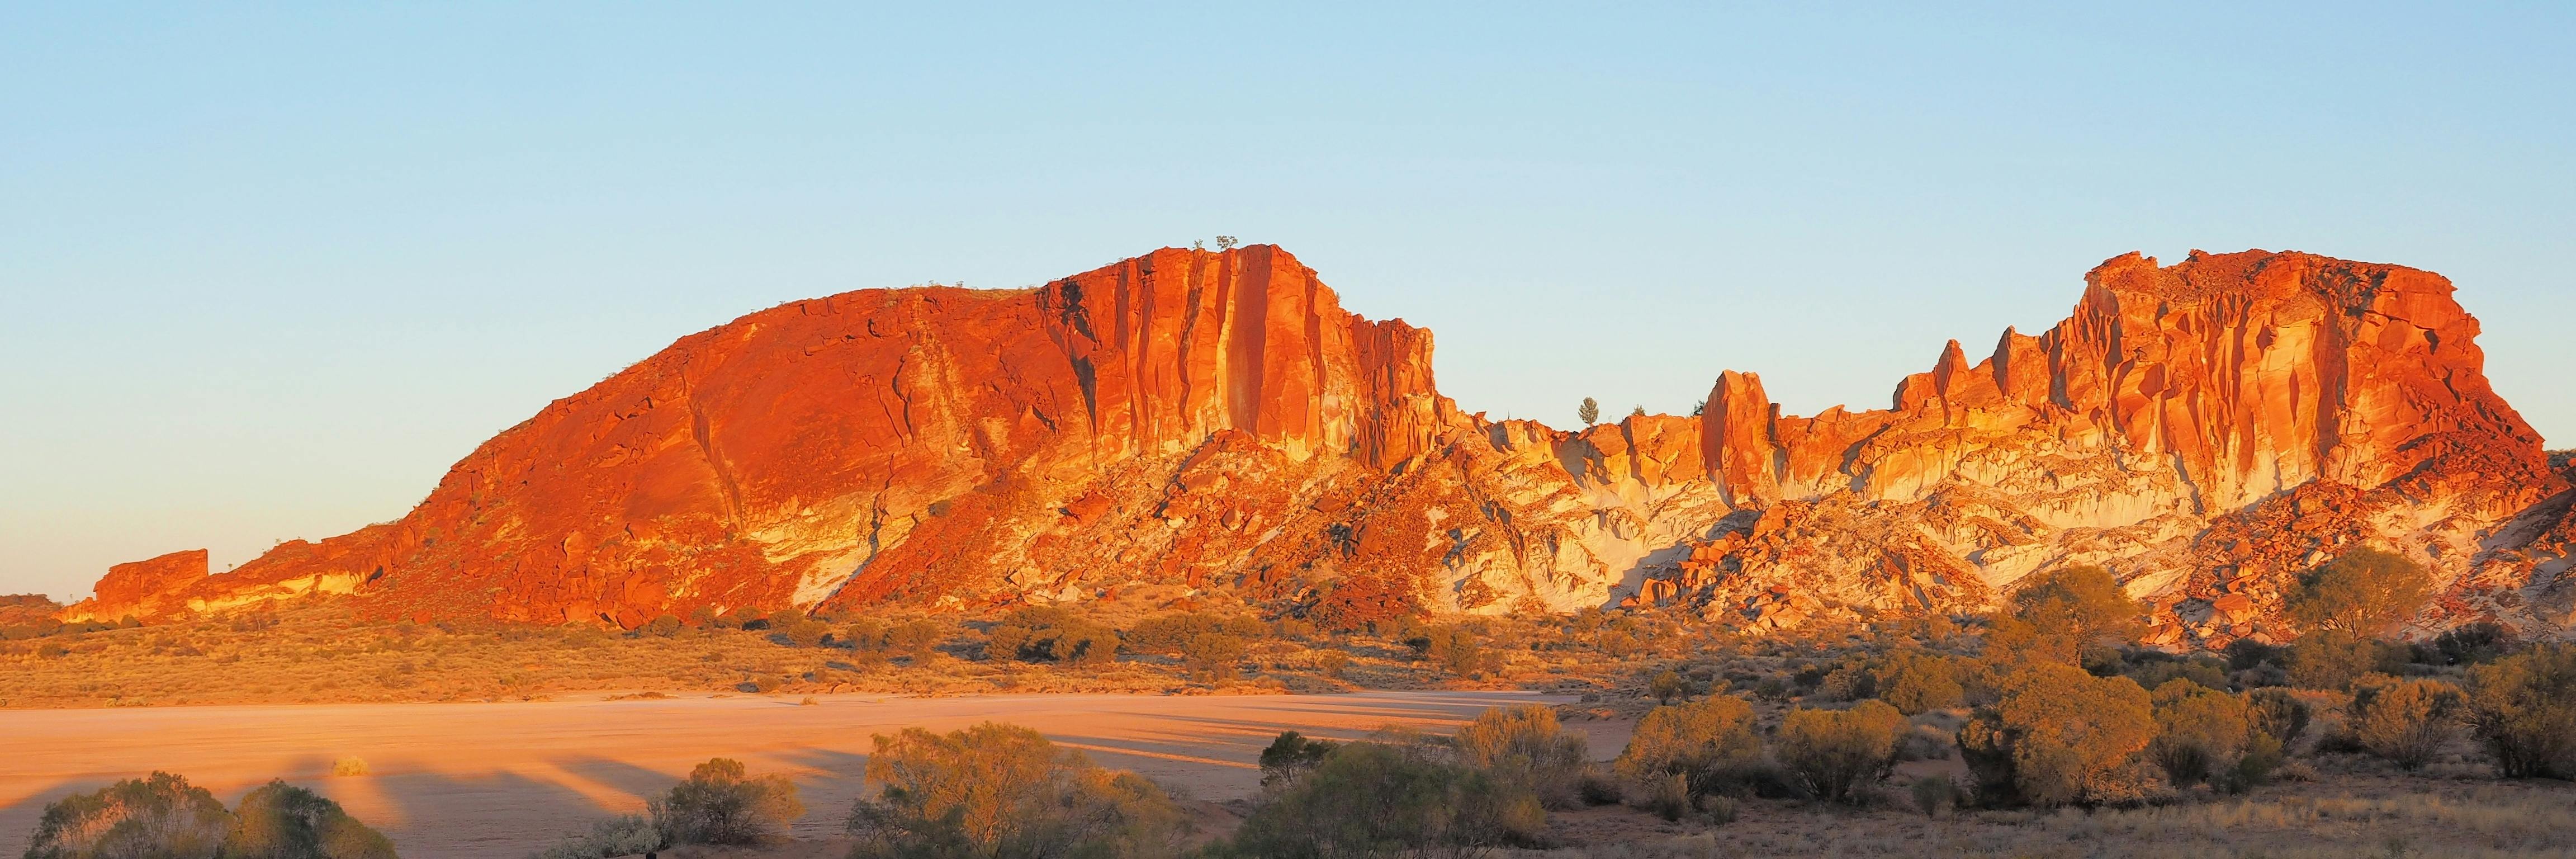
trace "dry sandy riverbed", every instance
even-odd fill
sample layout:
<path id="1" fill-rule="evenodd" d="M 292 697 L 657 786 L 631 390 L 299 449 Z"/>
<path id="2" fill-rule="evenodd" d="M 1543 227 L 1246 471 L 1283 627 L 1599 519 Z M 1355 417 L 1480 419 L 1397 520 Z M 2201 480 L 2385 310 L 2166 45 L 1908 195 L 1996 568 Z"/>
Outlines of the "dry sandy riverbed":
<path id="1" fill-rule="evenodd" d="M 230 803 L 273 776 L 314 787 L 392 837 L 407 859 L 522 856 L 607 813 L 633 812 L 709 756 L 741 758 L 754 772 L 787 771 L 799 781 L 809 812 L 795 827 L 800 838 L 834 835 L 860 786 L 871 735 L 914 726 L 944 731 L 991 719 L 1028 725 L 1111 766 L 1132 769 L 1196 798 L 1223 801 L 1258 789 L 1257 753 L 1281 729 L 1350 738 L 1392 723 L 1442 729 L 1493 706 L 1566 699 L 1511 692 L 1382 692 L 1312 696 L 1035 695 L 922 699 L 879 695 L 819 696 L 811 707 L 790 698 L 686 696 L 663 700 L 577 700 L 480 704 L 249 706 L 68 710 L 0 710 L 0 857 L 21 854 L 45 803 L 156 769 L 182 773 Z M 336 758 L 361 757 L 372 771 L 364 777 L 330 776 Z M 1595 756 L 1614 753 L 1624 737 L 1594 737 Z"/>

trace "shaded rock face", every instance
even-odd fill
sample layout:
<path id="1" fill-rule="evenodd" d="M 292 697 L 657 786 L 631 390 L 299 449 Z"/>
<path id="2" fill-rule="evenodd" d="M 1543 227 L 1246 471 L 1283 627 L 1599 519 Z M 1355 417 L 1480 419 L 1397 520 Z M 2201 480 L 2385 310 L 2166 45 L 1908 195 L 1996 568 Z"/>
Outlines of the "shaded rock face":
<path id="1" fill-rule="evenodd" d="M 2491 615 L 2550 629 L 2565 622 L 2568 482 L 2521 419 L 2486 387 L 2472 320 L 2436 274 L 2287 253 L 2200 254 L 2171 268 L 2132 254 L 2097 267 L 2072 318 L 2036 338 L 2007 331 L 1991 355 L 1971 365 L 1958 344 L 1899 386 L 1890 410 L 1783 417 L 1752 373 L 1723 373 L 1699 417 L 1638 416 L 1573 432 L 1461 413 L 1434 388 L 1428 331 L 1359 317 L 1284 250 L 1256 245 L 1218 253 L 1167 249 L 1029 290 L 877 289 L 782 305 L 691 336 L 490 440 L 405 518 L 318 543 L 291 543 L 222 576 L 166 558 L 117 568 L 71 616 L 162 618 L 314 592 L 350 592 L 381 615 L 636 624 L 705 607 L 861 609 L 894 601 L 973 610 L 1021 602 L 1166 600 L 1213 589 L 1342 625 L 1403 613 L 1564 611 L 1620 603 L 1686 604 L 1716 621 L 1779 629 L 1825 615 L 1979 608 L 2035 569 L 2105 562 L 2158 608 L 2160 641 L 2204 644 L 2276 631 L 2280 584 L 2348 545 L 2394 546 L 2430 563 L 2447 596 L 2425 624 Z"/>

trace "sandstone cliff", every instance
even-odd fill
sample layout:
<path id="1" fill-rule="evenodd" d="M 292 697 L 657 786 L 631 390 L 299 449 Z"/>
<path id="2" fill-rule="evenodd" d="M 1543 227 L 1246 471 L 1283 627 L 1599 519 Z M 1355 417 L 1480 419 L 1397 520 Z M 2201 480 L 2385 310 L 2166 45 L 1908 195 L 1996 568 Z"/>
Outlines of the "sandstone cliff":
<path id="1" fill-rule="evenodd" d="M 896 600 L 970 610 L 1025 601 L 1160 600 L 1211 588 L 1344 625 L 1396 613 L 1558 611 L 1623 602 L 1684 605 L 1714 621 L 1776 628 L 1831 614 L 1975 609 L 2035 569 L 2103 562 L 2158 608 L 2157 640 L 2182 645 L 2273 633 L 2281 582 L 2349 545 L 2388 545 L 2428 561 L 2446 597 L 2423 624 L 2494 615 L 2539 633 L 2564 629 L 2575 590 L 2567 475 L 2483 378 L 2476 326 L 2436 274 L 2290 253 L 2199 254 L 2171 268 L 2132 254 L 2098 266 L 2071 318 L 2038 337 L 2009 331 L 1974 365 L 1957 344 L 1898 386 L 1889 410 L 1783 416 L 1752 373 L 1722 373 L 1698 417 L 1640 416 L 1575 432 L 1460 413 L 1433 385 L 1429 331 L 1357 317 L 1286 251 L 1257 245 L 1219 253 L 1167 249 L 1025 291 L 869 290 L 783 305 L 692 336 L 486 442 L 403 519 L 318 543 L 292 543 L 226 574 L 206 576 L 202 552 L 118 567 L 69 617 L 164 617 L 316 592 L 348 593 L 383 615 L 637 624 L 660 614 L 742 606 L 855 609 Z"/>

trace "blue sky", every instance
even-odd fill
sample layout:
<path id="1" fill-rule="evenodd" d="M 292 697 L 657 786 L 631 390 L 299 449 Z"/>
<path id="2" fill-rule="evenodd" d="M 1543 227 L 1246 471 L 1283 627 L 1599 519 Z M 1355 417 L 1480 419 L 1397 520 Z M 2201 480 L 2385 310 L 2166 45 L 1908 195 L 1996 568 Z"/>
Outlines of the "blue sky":
<path id="1" fill-rule="evenodd" d="M 1725 368 L 1756 370 L 1791 412 L 1883 404 L 1900 375 L 1927 368 L 1950 337 L 1982 349 L 2008 324 L 2035 331 L 2063 318 L 2088 267 L 2118 253 L 2296 249 L 2439 270 L 2480 318 L 2496 386 L 2560 446 L 2575 444 L 2576 174 L 2576 15 L 2567 4 L 1857 6 L 1248 5 L 963 7 L 365 4 L 229 8 L 23 3 L 0 6 L 0 487 L 0 590 L 79 595 L 109 563 L 202 546 L 225 568 L 284 538 L 319 538 L 398 516 L 477 442 L 686 334 L 788 299 L 929 281 L 1018 287 L 1221 232 L 1290 247 L 1362 312 L 1434 328 L 1442 388 L 1470 409 L 1570 424 L 1577 399 L 1685 411 Z"/>

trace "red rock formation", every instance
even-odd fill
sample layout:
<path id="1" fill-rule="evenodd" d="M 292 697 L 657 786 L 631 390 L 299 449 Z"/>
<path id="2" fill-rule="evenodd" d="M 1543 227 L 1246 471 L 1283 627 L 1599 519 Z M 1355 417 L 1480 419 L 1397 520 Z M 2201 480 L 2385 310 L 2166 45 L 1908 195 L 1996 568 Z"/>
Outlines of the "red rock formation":
<path id="1" fill-rule="evenodd" d="M 2469 576 L 2497 526 L 2567 485 L 2549 470 L 2537 436 L 2485 383 L 2475 321 L 2452 300 L 2450 283 L 2428 272 L 2283 252 L 2194 256 L 2171 268 L 2131 253 L 2095 268 L 2073 317 L 2037 338 L 2007 330 L 1990 357 L 1972 366 L 1954 340 L 1930 370 L 1904 379 L 1889 410 L 1746 422 L 1768 405 L 1748 377 L 1724 376 L 1710 401 L 1707 458 L 1720 485 L 1814 503 L 1817 517 L 1857 501 L 1879 502 L 1804 540 L 1828 550 L 1802 557 L 1709 541 L 1695 551 L 1704 598 L 1720 604 L 1792 580 L 1866 608 L 1938 605 L 1943 591 L 1888 568 L 1944 567 L 1937 579 L 1972 570 L 1997 589 L 2035 569 L 2069 563 L 2109 563 L 2128 575 L 2133 592 L 2201 618 L 2217 596 L 2277 609 L 2280 582 L 2345 546 L 2379 542 L 2411 551 L 2453 582 Z M 2222 622 L 2175 623 L 2173 636 L 2215 640 L 2260 632 L 2247 610 L 2225 610 Z M 1741 581 L 1709 582 L 1714 546 Z M 2486 589 L 2527 586 L 2531 576 L 2504 575 Z"/>
<path id="2" fill-rule="evenodd" d="M 116 621 L 125 616 L 152 617 L 174 613 L 182 607 L 167 603 L 167 595 L 184 589 L 208 576 L 209 564 L 207 550 L 197 549 L 170 553 L 145 560 L 114 565 L 95 585 L 95 597 L 66 608 L 67 619 Z"/>
<path id="3" fill-rule="evenodd" d="M 1615 604 L 1693 605 L 1712 620 L 1778 629 L 1824 615 L 1975 609 L 2034 569 L 2105 562 L 2160 609 L 2159 641 L 2209 643 L 2277 632 L 2280 582 L 2346 546 L 2372 542 L 2407 549 L 2432 564 L 2446 597 L 2427 625 L 2492 615 L 2544 630 L 2567 624 L 2571 499 L 2528 426 L 2485 385 L 2475 326 L 2435 274 L 2289 253 L 2200 254 L 2169 268 L 2132 253 L 2097 267 L 2071 319 L 2036 337 L 2010 331 L 1977 363 L 1953 341 L 1929 372 L 1905 378 L 1888 410 L 1783 417 L 1751 373 L 1722 373 L 1700 417 L 1638 416 L 1576 432 L 1460 414 L 1433 386 L 1428 331 L 1360 318 L 1284 250 L 1258 245 L 1220 253 L 1168 249 L 1028 290 L 875 289 L 782 305 L 694 335 L 505 431 L 458 464 L 424 503 L 400 520 L 314 544 L 290 543 L 226 575 L 117 569 L 73 615 L 158 618 L 316 592 L 350 593 L 380 615 L 634 624 L 703 607 L 858 609 L 892 600 L 973 610 L 1023 601 L 1168 600 L 1214 590 L 1346 625 L 1394 613 L 1542 611 Z"/>

